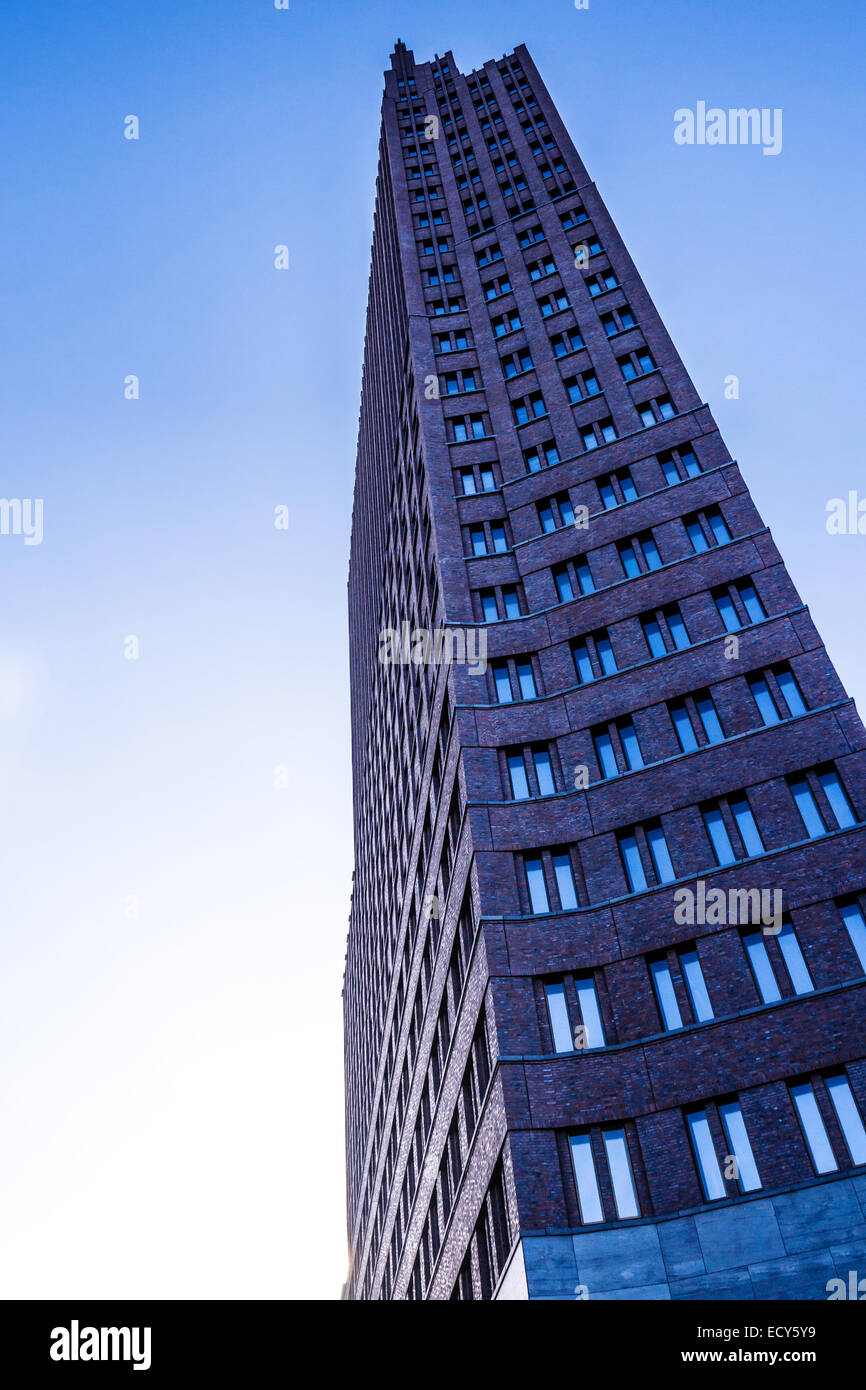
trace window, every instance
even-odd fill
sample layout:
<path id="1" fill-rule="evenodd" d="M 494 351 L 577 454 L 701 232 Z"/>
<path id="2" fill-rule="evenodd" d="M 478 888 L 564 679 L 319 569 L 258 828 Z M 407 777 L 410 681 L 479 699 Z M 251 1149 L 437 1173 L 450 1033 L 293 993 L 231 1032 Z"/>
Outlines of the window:
<path id="1" fill-rule="evenodd" d="M 679 952 L 680 966 L 688 993 L 693 1015 L 697 1022 L 704 1022 L 713 1019 L 714 1015 L 696 948 Z"/>
<path id="2" fill-rule="evenodd" d="M 807 713 L 807 707 L 793 674 L 787 664 L 773 669 L 778 685 L 789 711 L 790 715 L 794 717 Z"/>
<path id="3" fill-rule="evenodd" d="M 747 857 L 764 853 L 764 846 L 756 822 L 745 794 L 729 798 L 729 805 L 746 852 Z"/>
<path id="4" fill-rule="evenodd" d="M 627 503 L 637 500 L 638 493 L 632 477 L 628 469 L 622 469 L 613 474 L 607 475 L 598 480 L 598 488 L 600 500 L 604 509 L 612 509 L 623 503 Z"/>
<path id="5" fill-rule="evenodd" d="M 496 696 L 498 703 L 510 703 L 513 699 L 509 670 L 506 662 L 493 662 L 492 666 Z"/>
<path id="6" fill-rule="evenodd" d="M 683 1026 L 669 965 L 665 957 L 650 962 L 649 970 L 661 1017 L 666 1031 L 676 1031 Z"/>
<path id="7" fill-rule="evenodd" d="M 655 364 L 647 348 L 643 348 L 617 359 L 624 380 L 629 381 L 655 370 Z"/>
<path id="8" fill-rule="evenodd" d="M 525 857 L 524 862 L 531 909 L 532 914 L 545 914 L 550 912 L 550 907 L 544 873 L 543 862 L 541 857 Z"/>
<path id="9" fill-rule="evenodd" d="M 570 1145 L 581 1223 L 590 1224 L 604 1220 L 604 1215 L 592 1151 L 591 1140 L 588 1134 L 570 1136 Z"/>
<path id="10" fill-rule="evenodd" d="M 465 469 L 460 471 L 460 477 L 463 495 L 474 495 L 477 491 L 476 481 L 473 469 Z"/>
<path id="11" fill-rule="evenodd" d="M 710 1202 L 727 1196 L 724 1182 L 718 1161 L 706 1111 L 698 1110 L 687 1113 L 688 1131 L 695 1157 L 705 1198 Z"/>
<path id="12" fill-rule="evenodd" d="M 585 347 L 585 345 L 581 335 L 577 328 L 572 328 L 552 336 L 550 340 L 555 357 L 560 358 Z"/>
<path id="13" fill-rule="evenodd" d="M 636 732 L 631 719 L 618 720 L 617 727 L 628 770 L 632 771 L 642 768 L 644 764 Z"/>
<path id="14" fill-rule="evenodd" d="M 694 513 L 683 517 L 684 525 L 694 553 L 702 553 L 712 547 L 731 541 L 731 534 L 718 507 L 711 507 L 700 513 Z"/>
<path id="15" fill-rule="evenodd" d="M 756 705 L 764 726 L 770 726 L 779 722 L 780 717 L 774 702 L 767 682 L 763 675 L 758 674 L 747 677 L 749 688 Z"/>
<path id="16" fill-rule="evenodd" d="M 494 590 L 489 589 L 481 591 L 480 596 L 483 621 L 488 622 L 498 621 L 499 614 Z"/>
<path id="17" fill-rule="evenodd" d="M 782 996 L 770 959 L 765 938 L 762 932 L 744 934 L 743 941 L 747 956 L 762 1003 L 769 1004 L 778 1003 Z"/>
<path id="18" fill-rule="evenodd" d="M 629 306 L 623 306 L 617 310 L 603 314 L 601 318 L 601 322 L 608 337 L 611 337 L 630 328 L 636 327 L 636 321 Z"/>
<path id="19" fill-rule="evenodd" d="M 559 462 L 559 455 L 555 443 L 551 440 L 539 446 L 533 446 L 524 452 L 524 461 L 528 473 L 539 471 L 543 466 L 551 466 Z"/>
<path id="20" fill-rule="evenodd" d="M 580 432 L 584 447 L 588 451 L 595 449 L 601 444 L 612 442 L 618 437 L 611 417 L 604 419 L 582 428 Z"/>
<path id="21" fill-rule="evenodd" d="M 602 1130 L 601 1137 L 610 1178 L 610 1183 L 617 1219 L 627 1219 L 639 1216 L 640 1212 L 629 1156 L 626 1135 L 623 1129 Z M 598 1180 L 591 1136 L 585 1133 L 570 1136 L 569 1141 L 581 1224 L 586 1225 L 604 1221 L 605 1215 Z"/>
<path id="22" fill-rule="evenodd" d="M 525 700 L 537 698 L 537 693 L 533 669 L 531 663 L 528 658 L 516 658 L 516 668 L 521 698 Z"/>
<path id="23" fill-rule="evenodd" d="M 712 806 L 702 812 L 705 825 L 718 866 L 724 866 L 735 862 L 736 858 L 727 829 L 720 810 L 718 806 Z"/>
<path id="24" fill-rule="evenodd" d="M 818 780 L 830 807 L 838 828 L 842 829 L 851 827 L 857 824 L 857 819 L 843 784 L 837 773 L 833 768 L 818 772 Z"/>
<path id="25" fill-rule="evenodd" d="M 839 910 L 857 956 L 862 970 L 866 974 L 866 921 L 859 905 L 856 901 L 842 901 L 839 905 Z"/>
<path id="26" fill-rule="evenodd" d="M 528 348 L 524 348 L 502 360 L 503 374 L 507 379 L 532 369 L 533 365 L 532 357 Z"/>
<path id="27" fill-rule="evenodd" d="M 567 295 L 564 290 L 560 290 L 546 296 L 538 301 L 540 310 L 543 317 L 549 317 L 569 307 L 569 301 Z"/>
<path id="28" fill-rule="evenodd" d="M 504 527 L 501 522 L 491 522 L 490 528 L 493 545 L 494 553 L 502 553 L 508 551 L 508 546 L 507 539 Z"/>
<path id="29" fill-rule="evenodd" d="M 636 407 L 642 423 L 645 427 L 649 427 L 661 421 L 673 418 L 676 412 L 670 397 L 666 395 L 643 403 Z"/>
<path id="30" fill-rule="evenodd" d="M 637 536 L 616 543 L 624 574 L 628 578 L 637 577 L 643 573 L 658 569 L 663 565 L 654 537 L 649 530 Z"/>
<path id="31" fill-rule="evenodd" d="M 596 671 L 601 676 L 615 673 L 617 666 L 606 628 L 600 630 L 572 643 L 572 654 L 579 683 L 586 683 L 596 678 Z"/>
<path id="32" fill-rule="evenodd" d="M 866 1130 L 846 1075 L 842 1072 L 826 1077 L 826 1086 L 848 1149 L 852 1163 L 857 1165 L 866 1163 Z"/>
<path id="33" fill-rule="evenodd" d="M 570 1021 L 566 1001 L 564 984 L 562 980 L 544 985 L 551 1031 L 555 1052 L 560 1053 L 568 1053 L 574 1050 Z"/>
<path id="34" fill-rule="evenodd" d="M 737 595 L 746 613 L 746 624 L 763 620 L 768 616 L 750 580 L 740 580 L 735 584 L 722 589 L 714 590 L 712 595 L 726 631 L 734 632 L 744 625 L 733 597 L 733 592 Z"/>
<path id="35" fill-rule="evenodd" d="M 691 752 L 698 748 L 698 743 L 684 699 L 674 702 L 669 702 L 668 708 L 677 738 L 682 752 Z"/>
<path id="36" fill-rule="evenodd" d="M 795 1107 L 816 1173 L 820 1174 L 836 1171 L 838 1167 L 818 1105 L 812 1085 L 807 1082 L 791 1086 L 791 1094 Z"/>
<path id="37" fill-rule="evenodd" d="M 617 841 L 630 893 L 646 890 L 649 885 L 641 853 L 638 836 L 642 835 L 646 845 L 657 883 L 662 884 L 673 881 L 675 875 L 661 824 L 657 821 L 626 831 L 617 832 Z"/>
<path id="38" fill-rule="evenodd" d="M 780 931 L 777 940 L 794 991 L 797 996 L 813 992 L 814 985 L 793 926 L 790 922 L 784 922 Z"/>
<path id="39" fill-rule="evenodd" d="M 602 1131 L 617 1216 L 620 1220 L 639 1216 L 640 1212 L 629 1157 L 625 1131 L 620 1129 Z"/>
<path id="40" fill-rule="evenodd" d="M 518 311 L 514 310 L 506 314 L 492 320 L 492 326 L 497 337 L 503 336 L 522 327 L 521 320 Z"/>
<path id="41" fill-rule="evenodd" d="M 651 823 L 646 826 L 645 830 L 646 838 L 657 882 L 661 884 L 673 881 L 676 877 L 669 854 L 663 830 L 659 823 Z"/>
<path id="42" fill-rule="evenodd" d="M 488 551 L 486 534 L 483 526 L 476 526 L 469 529 L 469 534 L 470 546 L 472 555 L 476 557 L 486 555 Z"/>
<path id="43" fill-rule="evenodd" d="M 620 775 L 614 752 L 611 738 L 608 732 L 604 730 L 594 735 L 594 743 L 596 755 L 603 779 L 608 779 Z"/>
<path id="44" fill-rule="evenodd" d="M 561 908 L 566 911 L 578 908 L 578 903 L 571 861 L 569 855 L 563 851 L 552 855 L 553 864 Z"/>
<path id="45" fill-rule="evenodd" d="M 507 760 L 513 800 L 529 799 L 530 794 L 527 774 L 522 752 L 509 754 Z"/>
<path id="46" fill-rule="evenodd" d="M 647 613 L 641 616 L 640 620 L 647 646 L 651 657 L 664 656 L 669 649 L 662 626 L 666 627 L 670 644 L 676 651 L 690 646 L 690 638 L 678 606 L 669 605 L 658 613 Z"/>
<path id="47" fill-rule="evenodd" d="M 502 593 L 506 619 L 512 619 L 521 616 L 519 598 L 516 586 L 503 586 Z"/>
<path id="48" fill-rule="evenodd" d="M 689 445 L 683 445 L 674 450 L 667 451 L 657 456 L 666 484 L 670 486 L 682 480 L 698 476 L 702 470 L 694 453 Z"/>
<path id="49" fill-rule="evenodd" d="M 534 747 L 533 752 L 533 762 L 540 796 L 553 795 L 556 789 L 549 750 L 544 747 Z"/>
<path id="50" fill-rule="evenodd" d="M 739 1103 L 733 1100 L 719 1105 L 720 1116 L 729 1147 L 729 1153 L 735 1160 L 735 1173 L 741 1193 L 760 1189 L 761 1184 Z"/>

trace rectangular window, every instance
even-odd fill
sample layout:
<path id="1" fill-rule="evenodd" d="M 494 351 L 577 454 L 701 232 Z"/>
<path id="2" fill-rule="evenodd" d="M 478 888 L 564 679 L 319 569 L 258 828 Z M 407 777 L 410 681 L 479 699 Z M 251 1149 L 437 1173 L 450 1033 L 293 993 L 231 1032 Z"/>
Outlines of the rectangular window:
<path id="1" fill-rule="evenodd" d="M 829 804 L 839 829 L 849 828 L 857 824 L 857 820 L 843 784 L 835 770 L 831 769 L 818 773 L 818 780 Z"/>
<path id="2" fill-rule="evenodd" d="M 802 820 L 807 834 L 811 838 L 818 838 L 824 835 L 826 831 L 816 800 L 807 778 L 802 776 L 787 778 L 789 787 Z"/>
<path id="3" fill-rule="evenodd" d="M 553 574 L 558 596 L 560 602 L 566 602 L 572 600 L 574 597 L 573 587 L 567 566 L 563 565 L 554 569 Z"/>
<path id="4" fill-rule="evenodd" d="M 504 704 L 512 702 L 513 697 L 510 678 L 507 663 L 499 662 L 492 665 L 497 701 Z"/>
<path id="5" fill-rule="evenodd" d="M 857 902 L 840 904 L 840 913 L 863 971 L 866 975 L 866 923 L 861 910 Z"/>
<path id="6" fill-rule="evenodd" d="M 571 1053 L 574 1049 L 571 1028 L 563 983 L 559 981 L 545 984 L 546 1000 L 554 1048 L 557 1053 Z"/>
<path id="7" fill-rule="evenodd" d="M 746 855 L 751 856 L 764 853 L 764 846 L 753 814 L 745 794 L 729 800 L 730 808 L 745 849 Z"/>
<path id="8" fill-rule="evenodd" d="M 607 779 L 618 776 L 619 772 L 611 738 L 607 730 L 601 730 L 594 737 L 596 755 L 603 778 Z"/>
<path id="9" fill-rule="evenodd" d="M 807 713 L 807 708 L 797 683 L 789 668 L 781 668 L 776 673 L 777 681 L 782 694 L 788 707 L 789 713 L 794 717 Z"/>
<path id="10" fill-rule="evenodd" d="M 537 692 L 531 662 L 525 659 L 516 661 L 516 667 L 521 698 L 525 700 L 536 698 Z"/>
<path id="11" fill-rule="evenodd" d="M 666 1031 L 675 1031 L 683 1026 L 682 1019 L 669 966 L 665 958 L 650 962 L 649 969 L 661 1017 Z"/>
<path id="12" fill-rule="evenodd" d="M 709 744 L 713 744 L 723 741 L 725 737 L 715 706 L 709 693 L 695 697 L 695 705 Z"/>
<path id="13" fill-rule="evenodd" d="M 748 678 L 749 688 L 756 705 L 764 726 L 771 726 L 779 722 L 780 718 L 767 683 L 763 676 L 755 675 Z"/>
<path id="14" fill-rule="evenodd" d="M 590 1136 L 585 1134 L 570 1136 L 570 1144 L 581 1223 L 590 1224 L 603 1221 L 604 1216 L 592 1151 Z"/>
<path id="15" fill-rule="evenodd" d="M 764 936 L 760 931 L 744 935 L 743 940 L 749 963 L 763 1004 L 772 1004 L 778 1002 L 782 996 L 771 964 Z"/>
<path id="16" fill-rule="evenodd" d="M 628 719 L 619 722 L 617 726 L 621 743 L 629 771 L 641 769 L 644 764 L 636 732 L 632 721 Z"/>
<path id="17" fill-rule="evenodd" d="M 530 795 L 528 780 L 524 760 L 522 753 L 508 754 L 508 767 L 512 793 L 512 797 L 516 800 L 528 799 Z"/>
<path id="18" fill-rule="evenodd" d="M 683 752 L 689 752 L 698 748 L 698 742 L 684 701 L 678 701 L 669 705 L 669 710 L 680 747 Z"/>
<path id="19" fill-rule="evenodd" d="M 706 1110 L 690 1111 L 687 1116 L 688 1130 L 705 1196 L 708 1201 L 717 1200 L 726 1196 L 726 1189 L 713 1142 Z"/>
<path id="20" fill-rule="evenodd" d="M 550 908 L 545 879 L 542 859 L 538 857 L 526 857 L 524 862 L 531 909 L 532 914 L 545 914 L 550 912 Z"/>
<path id="21" fill-rule="evenodd" d="M 719 1105 L 719 1112 L 729 1147 L 729 1152 L 736 1162 L 736 1176 L 741 1193 L 760 1189 L 761 1183 L 743 1118 L 741 1108 L 738 1102 L 729 1102 Z"/>
<path id="22" fill-rule="evenodd" d="M 858 1165 L 866 1163 L 866 1130 L 847 1078 L 844 1074 L 840 1073 L 827 1077 L 826 1085 L 853 1164 Z"/>
<path id="23" fill-rule="evenodd" d="M 567 853 L 555 853 L 552 857 L 554 870 L 561 907 L 564 911 L 573 910 L 578 907 L 578 902 L 570 858 Z"/>
<path id="24" fill-rule="evenodd" d="M 815 1170 L 819 1174 L 837 1171 L 838 1167 L 816 1099 L 812 1086 L 807 1083 L 791 1086 L 791 1094 Z"/>
<path id="25" fill-rule="evenodd" d="M 730 865 L 736 861 L 736 856 L 721 812 L 718 806 L 712 806 L 703 811 L 703 817 L 705 825 L 718 866 Z"/>
<path id="26" fill-rule="evenodd" d="M 520 606 L 517 591 L 514 586 L 504 586 L 502 590 L 502 594 L 505 610 L 505 615 L 507 619 L 512 619 L 520 616 Z"/>
<path id="27" fill-rule="evenodd" d="M 680 965 L 688 992 L 694 1018 L 698 1022 L 705 1022 L 714 1018 L 714 1014 L 696 949 L 679 952 Z"/>
<path id="28" fill-rule="evenodd" d="M 647 886 L 647 881 L 640 854 L 635 833 L 626 831 L 618 836 L 619 848 L 630 891 L 635 892 L 643 891 Z"/>
<path id="29" fill-rule="evenodd" d="M 629 1157 L 625 1131 L 621 1129 L 603 1131 L 603 1138 L 617 1215 L 619 1219 L 627 1219 L 639 1216 L 640 1212 Z"/>
<path id="30" fill-rule="evenodd" d="M 674 871 L 661 825 L 647 825 L 645 832 L 648 846 L 652 860 L 656 878 L 659 884 L 663 884 L 674 881 L 676 876 Z"/>
<path id="31" fill-rule="evenodd" d="M 605 1038 L 595 985 L 591 978 L 576 979 L 576 989 L 581 1020 L 584 1031 L 584 1041 L 587 1048 L 605 1047 Z"/>
<path id="32" fill-rule="evenodd" d="M 814 985 L 793 926 L 788 922 L 783 924 L 777 938 L 780 950 L 795 994 L 799 996 L 813 992 Z"/>
<path id="33" fill-rule="evenodd" d="M 498 621 L 498 612 L 495 594 L 492 590 L 481 591 L 481 598 L 482 614 L 484 622 L 491 622 Z"/>
<path id="34" fill-rule="evenodd" d="M 550 755 L 547 749 L 534 749 L 533 754 L 533 760 L 540 796 L 553 795 L 556 791 Z"/>

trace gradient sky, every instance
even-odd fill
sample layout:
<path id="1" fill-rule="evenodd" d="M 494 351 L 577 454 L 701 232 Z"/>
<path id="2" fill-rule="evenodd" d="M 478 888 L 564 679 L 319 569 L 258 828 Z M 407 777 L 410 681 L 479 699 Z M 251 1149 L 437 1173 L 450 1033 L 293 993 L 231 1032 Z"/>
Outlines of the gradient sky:
<path id="1" fill-rule="evenodd" d="M 564 0 L 341 4 L 293 0 L 287 13 L 262 0 L 35 6 L 7 0 L 0 14 L 0 135 L 5 173 L 0 253 L 5 330 L 0 385 L 3 496 L 44 498 L 43 544 L 0 535 L 0 698 L 2 871 L 0 1297 L 337 1298 L 345 1272 L 341 988 L 351 869 L 345 581 L 382 71 L 397 36 L 423 61 L 450 47 L 464 71 L 526 42 L 781 550 L 849 691 L 864 704 L 866 673 L 861 646 L 864 537 L 826 534 L 826 500 L 866 486 L 860 436 L 863 361 L 862 6 L 852 3 L 591 0 L 587 12 Z M 772 159 L 753 147 L 685 148 L 673 143 L 673 111 L 697 103 L 783 108 L 783 153 Z M 273 247 L 290 246 L 290 270 L 274 270 Z M 127 374 L 140 376 L 140 400 L 123 399 Z M 139 116 L 140 140 L 122 138 L 126 115 Z M 740 400 L 724 400 L 724 378 L 739 375 Z M 287 532 L 272 525 L 279 504 L 291 512 Z M 140 639 L 139 660 L 123 658 L 128 635 Z"/>

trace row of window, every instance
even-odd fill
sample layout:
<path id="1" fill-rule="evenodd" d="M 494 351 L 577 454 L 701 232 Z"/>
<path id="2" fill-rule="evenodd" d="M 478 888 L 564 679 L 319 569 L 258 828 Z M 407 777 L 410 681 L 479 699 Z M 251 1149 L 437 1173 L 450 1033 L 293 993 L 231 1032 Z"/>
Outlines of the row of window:
<path id="1" fill-rule="evenodd" d="M 489 665 L 491 688 L 496 703 L 502 704 L 541 697 L 538 653 L 526 653 L 493 660 Z M 724 631 L 730 633 L 766 619 L 767 613 L 750 579 L 741 579 L 711 590 L 712 601 Z M 619 666 L 607 628 L 601 628 L 571 640 L 570 645 L 577 685 L 584 685 L 626 669 Z M 670 604 L 658 612 L 647 612 L 638 617 L 650 659 L 688 648 L 692 643 L 678 604 Z M 571 575 L 575 577 L 582 593 L 592 592 L 592 579 L 584 558 L 578 557 L 566 571 L 559 570 L 559 592 L 563 602 L 571 590 Z M 514 681 L 518 667 L 526 673 L 525 679 Z M 504 531 L 499 536 L 499 544 L 506 549 Z"/>
<path id="2" fill-rule="evenodd" d="M 638 1148 L 634 1129 L 621 1126 L 587 1130 L 568 1135 L 568 1141 L 580 1220 L 583 1225 L 638 1218 L 641 1214 L 632 1156 Z M 866 1164 L 866 1128 L 849 1080 L 844 1070 L 836 1070 L 815 1078 L 788 1083 L 790 1101 L 816 1175 L 838 1171 L 841 1166 Z M 683 1111 L 683 1118 L 705 1201 L 720 1201 L 737 1192 L 744 1194 L 760 1190 L 762 1183 L 739 1097 L 735 1096 Z M 832 1114 L 845 1145 L 845 1153 L 839 1153 L 827 1130 Z"/>
<path id="3" fill-rule="evenodd" d="M 557 753 L 555 766 L 552 752 L 556 745 L 537 742 L 525 747 L 508 747 L 503 751 L 508 777 L 505 793 L 512 801 L 557 794 L 562 789 L 570 790 L 570 785 L 563 775 Z M 705 688 L 667 701 L 665 705 L 679 752 L 687 753 L 722 742 L 728 737 L 711 692 Z M 808 708 L 788 663 L 778 663 L 767 670 L 750 673 L 744 678 L 760 722 L 752 727 L 765 727 L 808 713 Z M 590 732 L 600 779 L 608 780 L 629 772 L 641 770 L 647 765 L 632 714 L 593 727 Z M 543 766 L 546 775 L 539 775 Z"/>
<path id="4" fill-rule="evenodd" d="M 700 956 L 699 943 L 691 942 L 646 957 L 647 972 L 662 1029 L 671 1033 L 691 1024 L 709 1022 L 716 1017 Z M 606 1047 L 612 1040 L 602 1019 L 608 1008 L 602 1008 L 595 971 L 577 975 L 567 974 L 544 980 L 543 987 L 550 1042 L 555 1053 L 566 1054 Z M 759 1001 L 766 1006 L 814 992 L 815 985 L 795 929 L 786 915 L 778 927 L 768 931 L 744 927 L 739 934 Z M 836 904 L 862 971 L 866 974 L 866 923 L 859 903 L 854 897 Z M 741 890 L 746 899 L 760 897 L 759 890 Z M 759 905 L 750 901 L 749 908 Z"/>
<path id="5" fill-rule="evenodd" d="M 837 830 L 852 828 L 860 823 L 841 779 L 833 764 L 824 764 L 784 778 L 808 840 L 820 838 Z M 746 792 L 742 791 L 702 803 L 699 809 L 714 867 L 724 867 L 768 852 Z M 530 911 L 534 916 L 575 909 L 580 905 L 577 882 L 580 878 L 583 902 L 587 902 L 581 876 L 575 872 L 576 846 L 528 851 L 522 855 Z M 616 840 L 627 893 L 637 893 L 676 881 L 681 876 L 675 871 L 662 823 L 657 817 L 617 831 Z"/>

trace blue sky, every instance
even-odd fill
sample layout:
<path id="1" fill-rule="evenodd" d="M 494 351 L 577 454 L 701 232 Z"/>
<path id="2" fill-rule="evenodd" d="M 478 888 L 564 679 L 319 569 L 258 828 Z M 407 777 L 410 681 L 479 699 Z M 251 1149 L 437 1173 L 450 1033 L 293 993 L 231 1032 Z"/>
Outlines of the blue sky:
<path id="1" fill-rule="evenodd" d="M 526 42 L 775 538 L 852 695 L 866 695 L 860 628 L 864 537 L 826 534 L 826 500 L 866 489 L 856 408 L 862 394 L 862 10 L 843 4 L 596 0 L 580 13 L 567 0 L 349 4 L 225 0 L 117 5 L 4 6 L 0 18 L 5 205 L 0 241 L 5 328 L 0 386 L 3 496 L 44 498 L 43 544 L 0 535 L 0 695 L 3 964 L 0 979 L 5 1147 L 0 1171 L 3 1296 L 337 1297 L 345 1268 L 340 994 L 351 868 L 345 581 L 382 71 L 398 35 L 424 60 L 450 47 L 464 71 Z M 783 108 L 783 151 L 675 145 L 673 111 L 697 103 Z M 290 270 L 274 270 L 273 247 L 290 246 Z M 122 138 L 126 115 L 139 116 L 140 140 Z M 123 399 L 127 374 L 140 377 L 140 399 Z M 724 378 L 740 377 L 740 399 L 724 400 Z M 289 507 L 288 531 L 273 528 L 275 506 Z M 123 659 L 128 635 L 140 639 L 139 660 Z"/>

